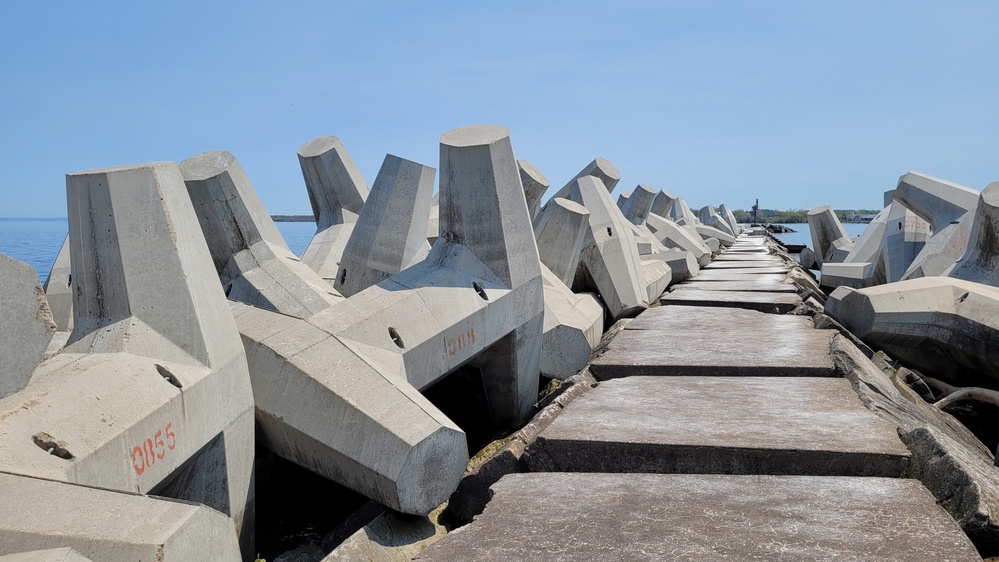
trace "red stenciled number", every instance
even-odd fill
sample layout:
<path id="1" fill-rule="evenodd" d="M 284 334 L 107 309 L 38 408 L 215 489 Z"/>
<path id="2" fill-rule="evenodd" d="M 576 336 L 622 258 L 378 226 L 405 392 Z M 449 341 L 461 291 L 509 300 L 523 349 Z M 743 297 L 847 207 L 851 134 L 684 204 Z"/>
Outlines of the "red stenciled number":
<path id="1" fill-rule="evenodd" d="M 174 431 L 172 421 L 162 429 L 157 431 L 152 438 L 148 438 L 143 442 L 132 448 L 130 456 L 133 468 L 135 471 L 136 475 L 141 475 L 148 468 L 154 465 L 157 459 L 163 459 L 169 450 L 173 450 L 176 446 L 176 436 Z"/>
<path id="2" fill-rule="evenodd" d="M 165 453 L 164 445 L 165 446 L 164 442 L 162 438 L 163 431 L 161 430 L 156 432 L 154 436 L 154 441 L 156 449 L 156 457 L 163 460 Z"/>
<path id="3" fill-rule="evenodd" d="M 172 429 L 172 421 L 165 426 L 166 436 L 168 440 L 167 447 L 169 450 L 173 450 L 176 445 L 176 438 L 174 433 Z"/>
<path id="4" fill-rule="evenodd" d="M 132 449 L 131 456 L 133 467 L 137 475 L 141 475 L 145 469 L 145 460 L 144 462 L 142 447 L 137 446 Z"/>

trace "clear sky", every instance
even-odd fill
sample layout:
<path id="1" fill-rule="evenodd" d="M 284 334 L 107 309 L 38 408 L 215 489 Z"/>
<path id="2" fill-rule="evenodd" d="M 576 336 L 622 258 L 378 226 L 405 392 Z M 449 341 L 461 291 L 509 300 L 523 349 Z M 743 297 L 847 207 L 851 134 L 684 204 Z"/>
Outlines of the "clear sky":
<path id="1" fill-rule="evenodd" d="M 999 2 L 797 2 L 442 2 L 184 2 L 5 2 L 0 17 L 0 166 L 0 217 L 65 217 L 65 173 L 98 167 L 185 158 L 206 150 L 228 150 L 238 158 L 271 214 L 309 214 L 310 207 L 295 152 L 302 143 L 325 134 L 341 138 L 370 184 L 387 152 L 437 167 L 439 134 L 462 124 L 496 123 L 510 128 L 516 155 L 535 164 L 557 189 L 595 156 L 614 161 L 623 176 L 618 192 L 643 183 L 682 195 L 693 205 L 729 203 L 733 208 L 749 208 L 757 196 L 763 208 L 876 208 L 904 171 L 917 170 L 977 189 L 999 179 Z"/>

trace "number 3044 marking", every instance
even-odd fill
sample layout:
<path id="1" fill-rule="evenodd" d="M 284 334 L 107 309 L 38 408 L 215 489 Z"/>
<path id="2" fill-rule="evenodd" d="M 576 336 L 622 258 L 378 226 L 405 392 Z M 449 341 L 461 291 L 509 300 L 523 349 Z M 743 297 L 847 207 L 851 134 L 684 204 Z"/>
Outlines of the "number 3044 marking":
<path id="1" fill-rule="evenodd" d="M 152 438 L 148 438 L 142 443 L 134 447 L 131 452 L 132 465 L 137 475 L 141 475 L 146 469 L 153 466 L 157 459 L 163 459 L 168 451 L 173 450 L 176 446 L 176 438 L 171 422 L 166 425 L 163 429 L 156 432 Z"/>

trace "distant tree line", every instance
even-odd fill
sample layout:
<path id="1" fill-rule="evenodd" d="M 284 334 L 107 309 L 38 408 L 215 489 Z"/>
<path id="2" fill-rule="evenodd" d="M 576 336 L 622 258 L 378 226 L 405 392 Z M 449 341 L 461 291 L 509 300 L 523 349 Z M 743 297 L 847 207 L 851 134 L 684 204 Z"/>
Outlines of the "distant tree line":
<path id="1" fill-rule="evenodd" d="M 276 222 L 314 222 L 314 219 L 313 215 L 271 215 L 272 220 Z"/>

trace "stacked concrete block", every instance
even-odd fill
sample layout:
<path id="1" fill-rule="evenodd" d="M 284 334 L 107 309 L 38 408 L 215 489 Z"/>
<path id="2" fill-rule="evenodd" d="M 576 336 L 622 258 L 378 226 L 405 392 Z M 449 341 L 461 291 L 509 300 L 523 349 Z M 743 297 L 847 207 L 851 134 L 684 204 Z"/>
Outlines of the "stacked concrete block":
<path id="1" fill-rule="evenodd" d="M 693 252 L 676 249 L 671 249 L 655 256 L 668 265 L 671 271 L 671 280 L 669 284 L 672 285 L 696 277 L 701 270 Z"/>
<path id="2" fill-rule="evenodd" d="M 534 230 L 541 263 L 558 277 L 568 287 L 573 283 L 589 224 L 589 211 L 579 203 L 561 198 L 553 198 L 534 221 Z"/>
<path id="3" fill-rule="evenodd" d="M 545 176 L 531 163 L 522 159 L 518 159 L 517 163 L 519 168 L 521 181 L 524 188 L 529 214 L 532 220 L 536 218 L 541 207 L 542 197 L 549 187 L 549 182 Z"/>
<path id="4" fill-rule="evenodd" d="M 439 227 L 440 219 L 439 193 L 435 193 L 432 198 L 427 227 L 427 240 L 430 245 L 433 245 L 440 233 Z"/>
<path id="5" fill-rule="evenodd" d="M 469 457 L 463 432 L 418 393 L 467 363 L 480 368 L 492 419 L 499 427 L 515 427 L 527 418 L 536 400 L 543 329 L 544 295 L 540 264 L 518 168 L 506 128 L 483 126 L 458 129 L 441 136 L 440 237 L 425 260 L 311 316 L 300 319 L 239 304 L 232 305 L 250 360 L 261 439 L 277 454 L 402 512 L 425 514 L 445 500 L 456 487 Z"/>
<path id="6" fill-rule="evenodd" d="M 659 190 L 654 198 L 653 203 L 650 209 L 650 213 L 666 218 L 672 218 L 672 211 L 676 197 L 671 193 L 665 190 Z"/>
<path id="7" fill-rule="evenodd" d="M 627 222 L 611 200 L 609 193 L 600 179 L 592 176 L 584 176 L 574 181 L 569 193 L 569 198 L 589 210 L 589 224 L 580 262 L 572 287 L 573 291 L 592 290 L 600 294 L 612 320 L 636 315 L 649 306 L 645 274 L 637 249 L 630 235 L 631 223 Z"/>
<path id="8" fill-rule="evenodd" d="M 221 283 L 229 299 L 303 318 L 344 299 L 317 273 L 308 267 L 290 251 L 235 157 L 227 152 L 206 152 L 183 161 L 180 166 L 190 199 L 193 203 Z"/>
<path id="9" fill-rule="evenodd" d="M 884 261 L 886 282 L 891 283 L 901 280 L 905 273 L 926 244 L 931 234 L 929 224 L 906 207 L 900 204 L 892 204 L 886 219 L 882 249 L 882 257 Z"/>
<path id="10" fill-rule="evenodd" d="M 253 402 L 245 355 L 178 166 L 169 162 L 80 172 L 67 176 L 71 269 L 74 288 L 74 328 L 68 344 L 58 354 L 38 365 L 25 389 L 0 400 L 0 471 L 109 489 L 162 495 L 199 502 L 231 515 L 247 549 L 252 539 Z M 48 493 L 28 494 L 35 500 L 13 501 L 8 505 L 33 505 Z"/>
<path id="11" fill-rule="evenodd" d="M 69 248 L 69 237 L 67 234 L 43 287 L 53 319 L 59 332 L 68 332 L 72 330 L 73 313 L 72 306 L 72 284 Z"/>
<path id="12" fill-rule="evenodd" d="M 677 197 L 673 203 L 671 217 L 679 225 L 692 228 L 697 226 L 699 222 L 694 214 L 682 197 Z"/>
<path id="13" fill-rule="evenodd" d="M 733 235 L 738 236 L 741 230 L 733 213 L 727 204 L 724 203 L 719 206 L 719 214 L 731 228 Z"/>
<path id="14" fill-rule="evenodd" d="M 819 267 L 828 262 L 835 263 L 842 263 L 853 247 L 853 242 L 848 235 L 831 207 L 826 205 L 810 210 L 807 216 L 816 262 Z"/>
<path id="15" fill-rule="evenodd" d="M 700 211 L 700 222 L 706 226 L 712 227 L 726 234 L 734 239 L 738 231 L 711 206 L 705 206 Z"/>
<path id="16" fill-rule="evenodd" d="M 436 169 L 391 155 L 387 155 L 343 252 L 334 286 L 340 293 L 348 297 L 424 259 L 429 252 L 430 247 L 426 240 L 427 222 L 431 205 Z"/>
<path id="17" fill-rule="evenodd" d="M 564 380 L 576 374 L 585 366 L 590 355 L 599 342 L 603 333 L 604 319 L 604 308 L 598 297 L 592 293 L 574 294 L 565 283 L 546 267 L 542 267 L 542 276 L 544 284 L 545 311 L 542 343 L 541 374 L 550 378 Z"/>
<path id="18" fill-rule="evenodd" d="M 735 242 L 735 237 L 727 232 L 723 231 L 711 226 L 703 224 L 697 224 L 694 228 L 698 234 L 713 251 L 719 251 L 713 246 L 722 247 L 731 247 Z"/>
<path id="19" fill-rule="evenodd" d="M 621 205 L 621 210 L 627 220 L 636 225 L 642 225 L 648 216 L 653 202 L 657 194 L 655 190 L 648 186 L 640 183 L 632 192 L 622 207 Z"/>
<path id="20" fill-rule="evenodd" d="M 999 181 L 988 185 L 980 194 L 975 212 L 966 252 L 956 264 L 943 273 L 957 279 L 962 279 L 999 287 Z"/>
<path id="21" fill-rule="evenodd" d="M 900 178 L 894 194 L 894 200 L 928 222 L 932 235 L 904 274 L 902 279 L 941 275 L 963 256 L 968 246 L 975 208 L 980 194 L 975 190 L 916 172 L 909 172 Z"/>
<path id="22" fill-rule="evenodd" d="M 302 261 L 330 283 L 334 281 L 342 254 L 368 194 L 368 186 L 343 144 L 337 137 L 325 136 L 311 140 L 300 147 L 298 156 L 317 227 L 317 231 L 302 257 Z"/>
<path id="23" fill-rule="evenodd" d="M 620 193 L 616 201 L 616 205 L 619 209 L 623 209 L 627 203 L 632 193 L 630 190 L 625 190 Z"/>
<path id="24" fill-rule="evenodd" d="M 999 336 L 999 289 L 978 283 L 944 277 L 925 277 L 857 290 L 843 286 L 832 293 L 826 303 L 826 312 L 864 341 L 881 349 L 909 366 L 955 382 L 963 386 L 994 386 L 999 377 L 999 353 L 993 343 Z"/>
<path id="25" fill-rule="evenodd" d="M 699 266 L 704 266 L 711 262 L 712 251 L 700 236 L 688 229 L 680 226 L 672 220 L 653 213 L 646 218 L 645 226 L 653 233 L 657 240 L 667 248 L 678 249 L 691 252 Z"/>
<path id="26" fill-rule="evenodd" d="M 821 266 L 820 287 L 828 292 L 840 286 L 860 288 L 883 284 L 886 278 L 883 248 L 887 218 L 890 213 L 890 205 L 876 216 L 861 235 L 854 242 L 851 250 L 841 263 L 827 262 Z M 801 254 L 801 263 L 806 264 L 806 250 L 814 262 L 814 255 L 808 247 Z"/>
<path id="27" fill-rule="evenodd" d="M 573 185 L 577 180 L 588 176 L 592 176 L 600 180 L 608 193 L 612 192 L 617 185 L 621 178 L 620 173 L 616 167 L 609 161 L 603 158 L 597 158 L 586 166 L 570 180 L 557 192 L 553 196 L 553 198 L 568 198 L 570 190 Z"/>
<path id="28" fill-rule="evenodd" d="M 6 397 L 24 388 L 28 383 L 37 365 L 42 361 L 44 353 L 55 332 L 56 327 L 34 268 L 0 253 L 0 341 L 0 367 L 0 398 Z"/>
<path id="29" fill-rule="evenodd" d="M 4 509 L 0 511 L 0 562 L 76 562 L 84 560 L 142 560 L 172 562 L 203 560 L 238 562 L 241 558 L 237 537 L 230 519 L 218 511 L 192 503 L 70 484 L 0 472 L 0 496 L 4 501 Z M 246 557 L 252 559 L 252 552 L 247 552 Z"/>
<path id="30" fill-rule="evenodd" d="M 662 253 L 648 256 L 647 259 L 641 259 L 643 277 L 647 298 L 650 303 L 656 302 L 669 285 L 673 277 L 672 271 L 668 263 L 662 258 L 665 254 Z"/>

